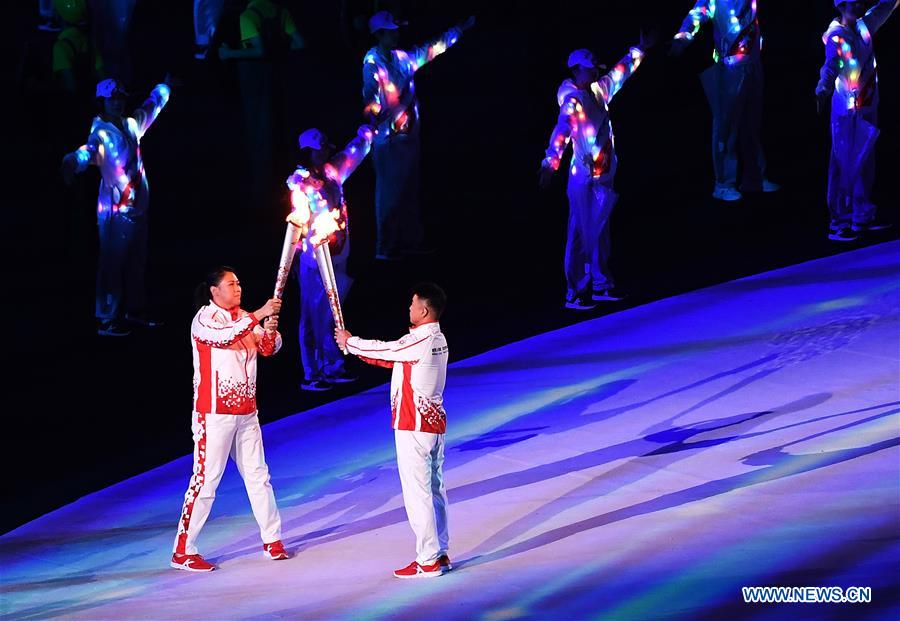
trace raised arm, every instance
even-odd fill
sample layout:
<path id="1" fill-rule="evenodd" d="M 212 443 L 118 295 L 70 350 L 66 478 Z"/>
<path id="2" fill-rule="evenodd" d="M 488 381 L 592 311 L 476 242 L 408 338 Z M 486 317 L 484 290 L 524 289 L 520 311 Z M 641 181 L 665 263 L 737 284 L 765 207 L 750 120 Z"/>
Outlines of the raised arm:
<path id="1" fill-rule="evenodd" d="M 333 156 L 327 165 L 326 172 L 333 174 L 342 185 L 364 159 L 370 150 L 374 134 L 373 128 L 367 125 L 363 125 L 358 130 L 356 137 L 348 143 L 345 149 Z"/>
<path id="2" fill-rule="evenodd" d="M 147 130 L 153 123 L 163 108 L 167 103 L 170 96 L 171 90 L 167 83 L 156 84 L 149 96 L 139 108 L 135 110 L 132 116 L 137 123 L 138 134 L 138 138 L 142 137 Z"/>
<path id="3" fill-rule="evenodd" d="M 691 41 L 705 24 L 714 17 L 716 6 L 715 0 L 698 0 L 683 22 L 679 32 L 675 35 L 675 39 Z"/>
<path id="4" fill-rule="evenodd" d="M 611 71 L 602 77 L 596 82 L 591 85 L 592 91 L 600 97 L 608 104 L 619 91 L 627 80 L 631 77 L 640 65 L 644 57 L 644 52 L 638 47 L 632 47 L 629 51 L 614 67 Z"/>
<path id="5" fill-rule="evenodd" d="M 462 30 L 458 28 L 452 28 L 426 44 L 418 46 L 407 52 L 408 57 L 412 63 L 414 71 L 416 71 L 454 45 L 459 39 L 462 34 Z"/>
<path id="6" fill-rule="evenodd" d="M 879 30 L 900 4 L 900 0 L 881 0 L 868 11 L 862 19 L 870 33 L 873 34 Z"/>

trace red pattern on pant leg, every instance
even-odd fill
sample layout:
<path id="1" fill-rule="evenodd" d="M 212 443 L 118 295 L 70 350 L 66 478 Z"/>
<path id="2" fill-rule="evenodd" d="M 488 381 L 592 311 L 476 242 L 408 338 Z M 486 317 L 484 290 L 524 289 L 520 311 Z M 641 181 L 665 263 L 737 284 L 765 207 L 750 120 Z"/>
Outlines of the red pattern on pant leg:
<path id="1" fill-rule="evenodd" d="M 206 413 L 198 412 L 198 423 L 200 427 L 200 437 L 197 442 L 197 456 L 194 465 L 194 471 L 187 491 L 179 524 L 176 553 L 185 554 L 186 541 L 195 499 L 204 485 L 205 479 L 206 441 L 207 436 Z"/>

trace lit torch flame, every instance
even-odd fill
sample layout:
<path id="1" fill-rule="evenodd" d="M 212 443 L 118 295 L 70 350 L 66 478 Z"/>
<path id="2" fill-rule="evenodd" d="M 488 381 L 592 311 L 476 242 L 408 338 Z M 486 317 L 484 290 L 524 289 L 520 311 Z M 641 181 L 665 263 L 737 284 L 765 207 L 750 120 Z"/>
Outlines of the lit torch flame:
<path id="1" fill-rule="evenodd" d="M 291 200 L 293 209 L 286 219 L 286 221 L 292 223 L 299 228 L 304 229 L 308 227 L 309 221 L 311 216 L 308 199 L 303 191 L 296 189 L 291 194 Z"/>
<path id="2" fill-rule="evenodd" d="M 322 210 L 315 218 L 310 229 L 310 243 L 315 247 L 327 242 L 330 235 L 344 228 L 340 210 L 336 209 L 332 210 Z"/>
<path id="3" fill-rule="evenodd" d="M 293 209 L 286 219 L 287 223 L 274 291 L 274 297 L 281 299 L 287 282 L 294 256 L 296 247 L 304 235 L 308 233 L 310 214 L 308 199 L 300 189 L 292 191 L 291 198 Z"/>

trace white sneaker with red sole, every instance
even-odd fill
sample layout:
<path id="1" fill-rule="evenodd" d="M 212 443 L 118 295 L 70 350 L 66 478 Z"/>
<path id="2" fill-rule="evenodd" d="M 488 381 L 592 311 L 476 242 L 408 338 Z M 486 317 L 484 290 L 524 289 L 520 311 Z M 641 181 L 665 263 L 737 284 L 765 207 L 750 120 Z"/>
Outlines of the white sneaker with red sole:
<path id="1" fill-rule="evenodd" d="M 201 555 L 197 554 L 190 555 L 173 553 L 173 556 L 169 566 L 180 570 L 192 572 L 209 572 L 215 570 L 216 566 L 206 561 Z"/>
<path id="2" fill-rule="evenodd" d="M 414 561 L 409 565 L 402 569 L 394 570 L 393 575 L 398 578 L 403 579 L 430 578 L 441 576 L 444 572 L 441 564 L 438 560 L 429 565 L 421 565 Z"/>
<path id="3" fill-rule="evenodd" d="M 264 544 L 263 548 L 264 556 L 271 560 L 285 560 L 290 558 L 290 557 L 280 540 L 269 544 Z"/>

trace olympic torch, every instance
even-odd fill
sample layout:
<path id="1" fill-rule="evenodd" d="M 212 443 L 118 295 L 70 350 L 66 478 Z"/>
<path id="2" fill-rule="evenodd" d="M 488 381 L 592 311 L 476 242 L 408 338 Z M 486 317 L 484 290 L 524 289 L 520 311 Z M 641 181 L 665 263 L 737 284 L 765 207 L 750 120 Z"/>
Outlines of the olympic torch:
<path id="1" fill-rule="evenodd" d="M 334 320 L 336 329 L 344 330 L 345 327 L 340 300 L 329 244 L 329 237 L 346 226 L 342 221 L 340 209 L 324 210 L 315 218 L 312 226 L 310 242 L 313 246 L 314 254 L 329 303 Z M 342 352 L 347 355 L 345 347 Z"/>
<path id="2" fill-rule="evenodd" d="M 308 231 L 310 212 L 306 196 L 301 192 L 292 192 L 292 212 L 288 215 L 286 229 L 276 279 L 274 291 L 274 297 L 281 299 L 289 276 L 297 244 Z"/>

